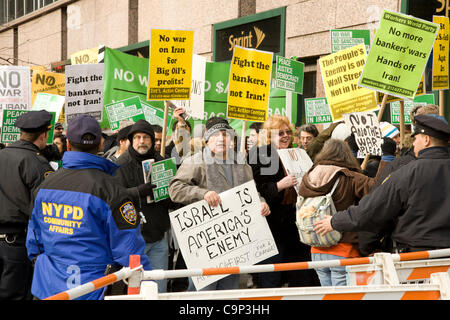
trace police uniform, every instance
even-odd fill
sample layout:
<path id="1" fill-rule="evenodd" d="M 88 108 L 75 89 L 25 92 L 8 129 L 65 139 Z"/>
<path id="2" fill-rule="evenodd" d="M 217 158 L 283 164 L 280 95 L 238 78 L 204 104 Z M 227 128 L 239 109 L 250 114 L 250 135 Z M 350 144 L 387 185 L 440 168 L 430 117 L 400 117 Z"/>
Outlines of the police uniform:
<path id="1" fill-rule="evenodd" d="M 0 299 L 25 299 L 30 298 L 29 291 L 32 273 L 31 263 L 27 257 L 25 242 L 26 229 L 32 209 L 32 198 L 33 192 L 50 172 L 54 172 L 46 159 L 40 155 L 40 150 L 34 143 L 23 140 L 19 140 L 0 151 L 0 276 Z M 21 115 L 15 122 L 15 126 L 26 132 L 44 132 L 51 128 L 52 115 L 46 111 L 31 111 Z"/>
<path id="2" fill-rule="evenodd" d="M 66 151 L 62 159 L 63 167 L 46 179 L 38 189 L 29 226 L 26 244 L 30 260 L 36 257 L 31 293 L 36 297 L 42 299 L 102 277 L 108 265 L 128 266 L 129 255 L 141 255 L 141 262 L 145 269 L 150 269 L 150 264 L 144 252 L 145 244 L 140 231 L 140 220 L 133 203 L 128 197 L 126 189 L 116 184 L 112 175 L 118 167 L 113 162 L 93 154 L 75 151 Z M 71 120 L 67 132 L 68 143 L 91 144 L 100 144 L 101 130 L 97 121 L 89 116 L 80 116 Z M 78 299 L 102 299 L 105 289 L 99 289 L 83 296 Z M 91 133 L 97 138 L 93 141 L 84 140 L 83 133 Z"/>
<path id="3" fill-rule="evenodd" d="M 391 237 L 394 242 L 394 249 L 398 252 L 420 251 L 444 248 L 450 248 L 450 185 L 450 156 L 448 147 L 430 147 L 419 151 L 417 160 L 410 163 L 397 170 L 387 177 L 383 183 L 370 194 L 361 199 L 358 206 L 351 206 L 347 210 L 336 213 L 331 220 L 332 229 L 342 232 L 357 231 L 385 232 L 392 229 Z M 414 134 L 425 134 L 436 138 L 445 143 L 450 139 L 450 128 L 445 121 L 434 115 L 418 115 L 416 119 Z"/>

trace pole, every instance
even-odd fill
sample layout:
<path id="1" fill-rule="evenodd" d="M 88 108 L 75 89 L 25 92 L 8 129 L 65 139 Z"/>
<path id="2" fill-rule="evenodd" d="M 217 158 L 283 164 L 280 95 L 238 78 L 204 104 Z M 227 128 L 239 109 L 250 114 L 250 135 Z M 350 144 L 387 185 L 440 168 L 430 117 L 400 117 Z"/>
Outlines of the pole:
<path id="1" fill-rule="evenodd" d="M 387 94 L 384 94 L 381 105 L 378 115 L 378 122 L 382 121 L 381 120 L 385 109 L 388 96 Z M 365 155 L 365 157 L 362 164 L 361 165 L 361 169 L 364 170 L 366 169 L 370 155 Z"/>
<path id="2" fill-rule="evenodd" d="M 170 103 L 168 101 L 164 101 L 164 116 L 162 130 L 161 150 L 160 154 L 164 159 L 165 155 L 166 140 L 167 132 L 168 112 L 169 107 L 168 103 Z"/>
<path id="3" fill-rule="evenodd" d="M 246 136 L 247 124 L 247 120 L 243 120 L 242 124 L 241 139 L 240 148 L 240 152 L 242 152 L 242 154 L 245 150 Z"/>
<path id="4" fill-rule="evenodd" d="M 444 90 L 439 90 L 439 114 L 444 117 Z"/>
<path id="5" fill-rule="evenodd" d="M 404 111 L 404 100 L 401 100 L 400 103 L 400 145 L 399 143 L 400 151 L 403 147 L 404 140 L 405 134 L 405 130 Z"/>

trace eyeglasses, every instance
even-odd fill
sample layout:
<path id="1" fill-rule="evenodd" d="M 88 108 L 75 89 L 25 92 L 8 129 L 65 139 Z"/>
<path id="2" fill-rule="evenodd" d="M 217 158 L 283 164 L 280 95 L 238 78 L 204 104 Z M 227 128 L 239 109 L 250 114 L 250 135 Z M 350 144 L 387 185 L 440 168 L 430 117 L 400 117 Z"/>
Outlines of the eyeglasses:
<path id="1" fill-rule="evenodd" d="M 284 130 L 286 131 L 279 130 L 278 133 L 279 136 L 283 136 L 286 135 L 291 136 L 292 134 L 292 130 Z"/>

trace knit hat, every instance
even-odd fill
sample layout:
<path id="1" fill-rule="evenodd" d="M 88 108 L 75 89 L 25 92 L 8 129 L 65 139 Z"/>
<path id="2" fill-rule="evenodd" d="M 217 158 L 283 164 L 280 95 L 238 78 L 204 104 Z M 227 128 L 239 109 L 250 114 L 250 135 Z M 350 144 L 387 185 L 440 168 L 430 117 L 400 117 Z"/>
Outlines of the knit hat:
<path id="1" fill-rule="evenodd" d="M 345 123 L 340 123 L 340 124 L 336 126 L 331 135 L 332 140 L 333 139 L 337 139 L 345 141 L 351 134 L 351 131 Z"/>
<path id="2" fill-rule="evenodd" d="M 400 133 L 398 129 L 394 126 L 391 124 L 387 122 L 380 122 L 380 129 L 383 137 L 393 138 L 399 134 Z"/>
<path id="3" fill-rule="evenodd" d="M 152 147 L 154 146 L 155 142 L 155 136 L 154 131 L 150 123 L 145 120 L 141 119 L 140 119 L 132 126 L 128 134 L 128 138 L 130 141 L 132 145 L 133 141 L 133 135 L 136 133 L 140 132 L 145 133 L 149 135 L 152 141 Z"/>
<path id="4" fill-rule="evenodd" d="M 232 127 L 231 127 L 226 119 L 218 117 L 214 117 L 209 119 L 206 123 L 206 130 L 203 136 L 205 142 L 207 142 L 211 136 L 215 134 L 217 132 L 225 130 L 229 132 L 230 134 L 234 135 L 234 131 Z"/>

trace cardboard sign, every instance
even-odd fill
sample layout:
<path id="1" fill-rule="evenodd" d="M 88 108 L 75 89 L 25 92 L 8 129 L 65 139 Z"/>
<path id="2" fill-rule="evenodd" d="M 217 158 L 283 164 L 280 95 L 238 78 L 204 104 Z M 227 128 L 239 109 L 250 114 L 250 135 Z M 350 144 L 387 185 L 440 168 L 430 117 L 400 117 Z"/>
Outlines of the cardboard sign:
<path id="1" fill-rule="evenodd" d="M 169 185 L 171 181 L 175 175 L 177 171 L 176 162 L 175 158 L 168 159 L 153 163 L 151 166 L 151 183 L 157 186 L 153 191 L 154 201 L 157 202 L 169 198 Z"/>
<path id="2" fill-rule="evenodd" d="M 206 58 L 195 54 L 193 55 L 192 68 L 191 93 L 191 100 L 174 100 L 173 103 L 178 107 L 182 107 L 187 114 L 197 119 L 204 119 L 205 90 Z"/>
<path id="3" fill-rule="evenodd" d="M 286 58 L 280 56 L 276 56 L 276 76 L 275 85 L 277 88 L 293 92 L 300 94 L 303 94 L 304 66 L 304 63 L 294 60 Z"/>
<path id="4" fill-rule="evenodd" d="M 404 102 L 404 124 L 411 124 L 410 113 L 413 108 L 418 105 L 422 105 L 423 106 L 429 104 L 435 104 L 435 98 L 434 94 L 428 94 L 420 96 L 415 96 L 414 101 L 406 100 Z M 400 124 L 400 102 L 397 101 L 390 104 L 391 112 L 391 124 Z"/>
<path id="5" fill-rule="evenodd" d="M 374 112 L 359 112 L 357 113 L 344 114 L 345 124 L 355 136 L 355 139 L 358 146 L 362 155 L 374 155 L 381 156 L 382 154 L 381 146 L 383 142 L 382 136 L 377 116 Z"/>
<path id="6" fill-rule="evenodd" d="M 369 111 L 378 109 L 376 102 L 376 96 L 374 91 L 364 88 L 358 86 L 358 81 L 367 57 L 364 44 L 360 45 L 320 58 L 319 62 L 325 90 L 333 121 L 334 122 L 342 120 L 344 113 Z"/>
<path id="7" fill-rule="evenodd" d="M 226 191 L 220 194 L 222 204 L 212 209 L 204 200 L 191 204 L 180 209 L 169 213 L 172 227 L 185 261 L 188 268 L 229 267 L 235 266 L 252 265 L 277 254 L 278 250 L 265 217 L 261 216 L 261 205 L 254 181 L 253 180 L 239 186 Z M 225 277 L 226 275 L 203 277 L 192 277 L 193 281 L 197 291 L 207 285 Z"/>
<path id="8" fill-rule="evenodd" d="M 298 193 L 302 178 L 308 171 L 313 165 L 313 163 L 308 155 L 305 150 L 298 148 L 291 148 L 287 149 L 278 149 L 277 151 L 279 156 L 287 175 L 293 174 L 297 177 L 298 184 L 294 187 L 297 192 Z"/>
<path id="9" fill-rule="evenodd" d="M 148 74 L 149 82 L 148 87 L 147 100 L 190 100 L 192 64 L 193 44 L 193 31 L 167 30 L 152 29 L 150 39 L 150 62 Z"/>
<path id="10" fill-rule="evenodd" d="M 104 75 L 104 64 L 84 64 L 80 65 L 70 65 L 66 66 L 66 76 L 65 93 L 66 103 L 65 108 L 66 122 L 69 123 L 72 118 L 80 114 L 87 114 L 92 116 L 98 121 L 102 121 L 103 101 Z"/>
<path id="11" fill-rule="evenodd" d="M 364 87 L 383 92 L 387 94 L 409 99 L 413 99 L 423 73 L 439 27 L 437 24 L 406 15 L 395 12 L 384 10 L 363 71 L 359 80 L 359 85 Z"/>
<path id="12" fill-rule="evenodd" d="M 367 52 L 369 52 L 370 48 L 370 30 L 353 30 L 335 29 L 330 30 L 331 46 L 331 54 L 360 44 L 364 44 Z"/>
<path id="13" fill-rule="evenodd" d="M 332 118 L 329 106 L 326 98 L 308 98 L 303 100 L 305 104 L 305 108 L 306 124 L 313 124 L 330 123 L 332 122 Z"/>
<path id="14" fill-rule="evenodd" d="M 436 39 L 434 43 L 433 52 L 433 63 L 432 90 L 440 90 L 449 89 L 449 17 L 441 16 L 433 16 L 433 22 L 441 26 L 440 27 Z"/>
<path id="15" fill-rule="evenodd" d="M 32 107 L 32 110 L 46 110 L 50 112 L 54 112 L 56 115 L 56 119 L 59 119 L 61 113 L 64 105 L 65 99 L 65 97 L 63 96 L 53 94 L 45 93 L 38 93 Z"/>
<path id="16" fill-rule="evenodd" d="M 30 68 L 21 66 L 0 66 L 0 109 L 17 110 L 28 110 L 31 108 L 30 89 Z"/>
<path id="17" fill-rule="evenodd" d="M 2 119 L 1 126 L 2 128 L 1 133 L 1 137 L 0 142 L 5 143 L 12 143 L 20 139 L 20 128 L 16 127 L 15 124 L 16 119 L 21 115 L 32 110 L 2 110 Z M 55 112 L 50 112 L 53 116 L 51 121 L 52 129 L 48 133 L 48 137 L 47 144 L 52 144 L 53 142 L 54 129 L 55 117 Z"/>
<path id="18" fill-rule="evenodd" d="M 227 103 L 227 118 L 264 122 L 267 118 L 268 114 L 269 96 L 272 67 L 273 53 L 239 47 L 235 45 L 230 70 L 229 87 Z"/>

